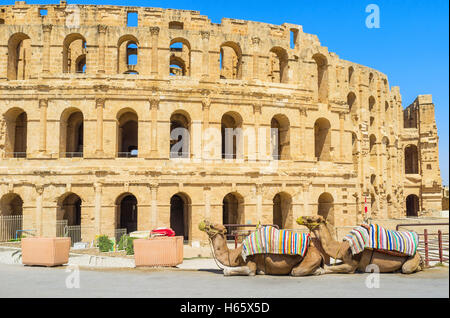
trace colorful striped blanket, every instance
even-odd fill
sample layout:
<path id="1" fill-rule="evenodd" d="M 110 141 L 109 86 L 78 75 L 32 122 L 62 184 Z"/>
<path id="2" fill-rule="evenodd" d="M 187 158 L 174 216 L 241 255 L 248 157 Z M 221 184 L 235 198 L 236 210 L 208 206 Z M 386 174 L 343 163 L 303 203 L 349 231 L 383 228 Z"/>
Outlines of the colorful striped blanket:
<path id="1" fill-rule="evenodd" d="M 344 241 L 348 241 L 353 255 L 361 253 L 365 248 L 399 252 L 411 256 L 415 254 L 419 243 L 418 234 L 415 232 L 408 231 L 403 232 L 388 230 L 378 225 L 374 224 L 367 225 L 365 224 L 354 228 L 349 234 L 344 237 Z"/>
<path id="2" fill-rule="evenodd" d="M 310 242 L 310 233 L 298 233 L 291 231 L 283 230 L 279 230 L 272 226 L 260 226 L 257 230 L 245 238 L 243 242 L 243 250 L 242 254 L 244 258 L 247 256 L 257 254 L 278 254 L 299 255 L 303 256 L 305 255 Z"/>

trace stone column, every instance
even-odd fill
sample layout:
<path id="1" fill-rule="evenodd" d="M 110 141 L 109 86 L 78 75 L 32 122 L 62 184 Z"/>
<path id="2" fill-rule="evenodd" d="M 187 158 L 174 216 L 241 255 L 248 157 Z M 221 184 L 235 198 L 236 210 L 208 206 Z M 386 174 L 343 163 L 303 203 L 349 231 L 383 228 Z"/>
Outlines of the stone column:
<path id="1" fill-rule="evenodd" d="M 157 192 L 159 185 L 158 183 L 152 183 L 151 185 L 150 183 L 151 197 L 151 228 L 156 228 L 158 225 L 158 207 L 157 196 Z"/>
<path id="2" fill-rule="evenodd" d="M 210 32 L 208 31 L 200 31 L 200 32 L 202 39 L 202 46 L 203 50 L 202 61 L 203 66 L 202 71 L 202 77 L 205 78 L 209 78 L 209 44 Z"/>
<path id="3" fill-rule="evenodd" d="M 43 200 L 44 186 L 42 185 L 36 185 L 35 188 L 37 194 L 36 203 L 36 235 L 38 236 L 42 236 L 43 234 L 42 219 L 43 221 Z"/>
<path id="4" fill-rule="evenodd" d="M 262 109 L 262 104 L 260 103 L 256 103 L 253 106 L 254 118 L 254 122 L 255 142 L 255 153 L 254 160 L 259 160 L 263 158 L 260 158 L 259 139 L 260 118 Z M 251 157 L 250 154 L 249 157 Z"/>
<path id="5" fill-rule="evenodd" d="M 50 48 L 52 24 L 45 24 L 43 26 L 42 24 L 43 32 L 43 70 L 42 70 L 44 74 L 46 74 L 50 73 Z"/>
<path id="6" fill-rule="evenodd" d="M 100 73 L 105 73 L 105 51 L 106 47 L 105 40 L 106 36 L 107 26 L 103 25 L 98 25 L 98 31 L 99 35 L 98 44 L 98 67 L 97 72 Z"/>
<path id="7" fill-rule="evenodd" d="M 40 99 L 39 98 L 40 119 L 40 131 L 39 152 L 41 153 L 46 153 L 47 130 L 47 115 L 48 103 L 48 99 L 44 98 Z"/>
<path id="8" fill-rule="evenodd" d="M 103 154 L 103 112 L 105 105 L 105 99 L 103 98 L 97 98 L 96 101 L 97 118 L 96 135 L 96 154 Z"/>
<path id="9" fill-rule="evenodd" d="M 150 27 L 151 37 L 151 48 L 152 52 L 151 65 L 151 74 L 154 75 L 158 75 L 158 40 L 160 29 L 159 27 Z"/>
<path id="10" fill-rule="evenodd" d="M 206 220 L 210 220 L 211 216 L 211 201 L 210 203 L 211 195 L 211 188 L 210 186 L 207 186 L 203 187 L 204 206 L 204 217 Z"/>
<path id="11" fill-rule="evenodd" d="M 340 139 L 340 144 L 339 148 L 340 152 L 339 153 L 339 157 L 341 162 L 345 160 L 344 147 L 344 143 L 345 137 L 344 139 L 345 133 L 344 126 L 345 118 L 345 114 L 344 112 L 340 112 L 339 114 L 340 132 L 339 131 L 340 136 L 339 141 Z"/>
<path id="12" fill-rule="evenodd" d="M 255 184 L 256 204 L 256 217 L 255 224 L 263 219 L 263 199 L 262 195 L 263 191 L 263 184 L 259 183 L 257 184 Z"/>
<path id="13" fill-rule="evenodd" d="M 306 108 L 299 108 L 300 120 L 300 149 L 300 157 L 302 160 L 306 159 L 307 155 L 306 148 L 306 130 L 305 126 L 306 118 Z"/>
<path id="14" fill-rule="evenodd" d="M 254 37 L 252 38 L 253 52 L 253 78 L 254 80 L 258 80 L 259 78 L 259 55 L 260 43 L 261 41 L 259 37 Z"/>
<path id="15" fill-rule="evenodd" d="M 102 197 L 102 184 L 97 182 L 95 184 L 94 182 L 95 198 L 94 216 L 95 222 L 95 234 L 98 235 L 101 233 L 101 217 Z"/>
<path id="16" fill-rule="evenodd" d="M 150 104 L 151 118 L 151 151 L 150 149 L 151 154 L 151 158 L 156 158 L 160 155 L 159 154 L 157 143 L 157 133 L 158 129 L 157 124 L 158 126 L 157 117 L 157 111 L 159 107 L 160 100 L 159 96 L 154 96 L 149 99 Z"/>

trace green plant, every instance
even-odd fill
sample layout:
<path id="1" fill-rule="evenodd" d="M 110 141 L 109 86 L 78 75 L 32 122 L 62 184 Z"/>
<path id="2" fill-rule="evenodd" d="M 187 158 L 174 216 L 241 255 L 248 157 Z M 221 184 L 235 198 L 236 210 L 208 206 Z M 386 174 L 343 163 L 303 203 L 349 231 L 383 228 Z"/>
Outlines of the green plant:
<path id="1" fill-rule="evenodd" d="M 98 245 L 100 252 L 107 252 L 111 251 L 114 245 L 113 241 L 109 239 L 106 235 L 102 235 L 98 237 Z"/>
<path id="2" fill-rule="evenodd" d="M 133 242 L 135 238 L 130 237 L 130 236 L 125 234 L 125 235 L 122 236 L 118 244 L 118 250 L 125 250 L 127 255 L 134 255 L 134 251 Z"/>

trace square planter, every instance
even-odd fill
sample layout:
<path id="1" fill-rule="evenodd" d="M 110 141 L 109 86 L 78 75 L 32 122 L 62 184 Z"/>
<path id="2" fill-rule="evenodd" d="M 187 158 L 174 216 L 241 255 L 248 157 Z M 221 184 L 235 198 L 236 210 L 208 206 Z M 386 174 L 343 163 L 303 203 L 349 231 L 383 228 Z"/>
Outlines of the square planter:
<path id="1" fill-rule="evenodd" d="M 134 247 L 135 263 L 136 267 L 145 266 L 175 266 L 181 264 L 183 261 L 183 236 L 176 236 L 174 237 L 158 237 L 147 239 L 136 239 L 133 241 Z"/>
<path id="2" fill-rule="evenodd" d="M 22 263 L 25 265 L 52 266 L 67 264 L 69 260 L 69 254 L 71 243 L 71 239 L 67 237 L 43 238 L 36 237 L 38 238 L 23 238 L 21 242 L 22 246 Z"/>

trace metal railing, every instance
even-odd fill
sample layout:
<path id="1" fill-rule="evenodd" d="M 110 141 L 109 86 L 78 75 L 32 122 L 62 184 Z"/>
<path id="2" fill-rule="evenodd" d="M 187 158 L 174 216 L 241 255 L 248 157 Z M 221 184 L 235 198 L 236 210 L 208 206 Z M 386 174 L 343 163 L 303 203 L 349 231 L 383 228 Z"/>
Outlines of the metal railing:
<path id="1" fill-rule="evenodd" d="M 71 239 L 71 244 L 73 247 L 74 243 L 80 242 L 82 241 L 81 236 L 81 226 L 79 225 L 76 225 L 72 226 L 67 226 L 66 232 L 65 234 L 66 237 L 70 237 Z"/>
<path id="2" fill-rule="evenodd" d="M 62 154 L 64 158 L 83 158 L 83 152 L 65 152 Z"/>
<path id="3" fill-rule="evenodd" d="M 449 263 L 449 233 L 443 233 L 440 229 L 435 233 L 430 233 L 429 229 L 425 228 L 423 234 L 418 233 L 419 239 L 419 245 L 417 251 L 423 253 L 426 267 L 430 266 L 430 262 Z M 412 224 L 398 224 L 396 227 L 397 232 L 400 227 L 413 227 L 440 226 L 444 225 L 448 226 L 449 223 L 416 223 Z"/>
<path id="4" fill-rule="evenodd" d="M 57 220 L 56 223 L 56 237 L 67 237 L 67 234 L 68 220 Z"/>
<path id="5" fill-rule="evenodd" d="M 22 230 L 23 219 L 23 215 L 15 215 L 11 216 L 0 216 L 0 242 L 6 242 L 11 240 L 16 239 L 16 232 Z"/>
<path id="6" fill-rule="evenodd" d="M 227 230 L 227 232 L 226 237 L 228 241 L 229 238 L 233 239 L 235 244 L 236 249 L 239 242 L 239 239 L 247 236 L 251 234 L 254 230 L 248 229 L 250 230 L 238 230 L 238 228 L 252 228 L 256 229 L 258 225 L 254 224 L 224 224 Z M 279 226 L 274 224 L 261 224 L 261 226 L 272 226 L 278 229 L 279 229 Z"/>
<path id="7" fill-rule="evenodd" d="M 118 152 L 117 155 L 118 158 L 134 158 L 138 157 L 138 153 L 136 152 Z"/>
<path id="8" fill-rule="evenodd" d="M 116 241 L 116 245 L 118 243 L 123 235 L 127 234 L 127 229 L 125 228 L 121 228 L 123 229 L 115 229 L 114 236 Z"/>

